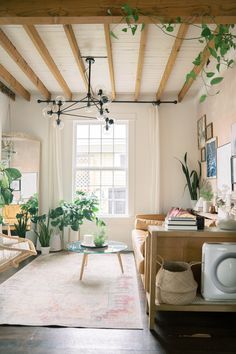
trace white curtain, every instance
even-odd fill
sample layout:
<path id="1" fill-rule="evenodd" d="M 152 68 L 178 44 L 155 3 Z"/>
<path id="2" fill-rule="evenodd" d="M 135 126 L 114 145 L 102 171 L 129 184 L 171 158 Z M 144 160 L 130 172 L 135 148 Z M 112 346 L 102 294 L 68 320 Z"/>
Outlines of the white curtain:
<path id="1" fill-rule="evenodd" d="M 160 192 L 161 189 L 160 182 L 160 130 L 159 117 L 158 106 L 152 106 L 149 112 L 149 117 L 150 125 L 149 123 L 150 151 L 150 160 L 151 168 L 150 181 L 151 191 L 150 189 L 151 197 L 151 211 L 154 213 L 161 213 L 161 202 L 160 197 L 161 199 Z"/>
<path id="2" fill-rule="evenodd" d="M 63 200 L 63 194 L 62 171 L 62 147 L 61 138 L 62 130 L 58 129 L 58 128 L 53 126 L 53 120 L 51 120 L 49 124 L 50 124 L 49 129 L 49 153 L 48 164 L 49 162 L 48 168 L 49 174 L 48 178 L 49 184 L 49 207 L 52 208 L 58 206 L 59 201 Z"/>

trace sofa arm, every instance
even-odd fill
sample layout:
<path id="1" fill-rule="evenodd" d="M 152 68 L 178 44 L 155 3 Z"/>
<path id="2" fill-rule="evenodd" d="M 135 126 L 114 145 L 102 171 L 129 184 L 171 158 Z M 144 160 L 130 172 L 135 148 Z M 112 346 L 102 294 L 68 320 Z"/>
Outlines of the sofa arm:
<path id="1" fill-rule="evenodd" d="M 159 214 L 148 214 L 144 215 L 136 215 L 135 222 L 135 229 L 148 231 L 147 230 L 149 225 L 162 225 L 165 219 L 165 215 Z"/>

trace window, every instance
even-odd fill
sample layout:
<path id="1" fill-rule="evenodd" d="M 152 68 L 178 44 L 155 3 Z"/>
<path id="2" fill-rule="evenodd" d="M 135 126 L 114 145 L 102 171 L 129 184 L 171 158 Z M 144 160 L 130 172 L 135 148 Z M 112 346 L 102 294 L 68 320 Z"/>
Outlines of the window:
<path id="1" fill-rule="evenodd" d="M 128 172 L 128 153 L 127 149 L 128 143 L 128 124 L 124 120 L 116 123 L 107 133 L 99 122 L 93 123 L 75 123 L 75 158 L 74 181 L 74 191 L 78 190 L 82 190 L 86 192 L 93 193 L 98 197 L 100 204 L 100 210 L 102 215 L 113 216 L 123 216 L 127 214 L 128 206 L 128 192 L 127 188 Z"/>

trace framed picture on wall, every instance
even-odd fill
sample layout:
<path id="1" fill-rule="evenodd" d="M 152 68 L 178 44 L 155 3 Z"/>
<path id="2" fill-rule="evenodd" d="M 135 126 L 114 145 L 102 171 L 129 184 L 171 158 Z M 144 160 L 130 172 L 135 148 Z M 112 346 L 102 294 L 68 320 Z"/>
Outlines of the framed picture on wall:
<path id="1" fill-rule="evenodd" d="M 14 181 L 13 181 L 10 186 L 10 188 L 14 190 L 15 191 L 21 191 L 21 180 L 19 179 Z"/>
<path id="2" fill-rule="evenodd" d="M 232 156 L 236 155 L 236 123 L 234 123 L 233 125 L 232 123 L 231 130 L 231 148 Z"/>
<path id="3" fill-rule="evenodd" d="M 204 146 L 201 150 L 201 162 L 205 162 L 206 160 L 206 150 Z"/>
<path id="4" fill-rule="evenodd" d="M 206 166 L 207 178 L 216 178 L 217 174 L 217 139 L 216 137 L 206 142 Z"/>
<path id="5" fill-rule="evenodd" d="M 207 141 L 213 138 L 213 123 L 211 123 L 207 125 L 206 128 L 206 139 Z"/>
<path id="6" fill-rule="evenodd" d="M 201 149 L 205 146 L 206 138 L 206 115 L 203 115 L 197 122 L 197 130 L 198 144 L 198 148 Z"/>
<path id="7" fill-rule="evenodd" d="M 235 155 L 231 157 L 231 176 L 232 190 L 235 191 L 236 187 L 235 189 L 236 185 L 236 155 Z"/>

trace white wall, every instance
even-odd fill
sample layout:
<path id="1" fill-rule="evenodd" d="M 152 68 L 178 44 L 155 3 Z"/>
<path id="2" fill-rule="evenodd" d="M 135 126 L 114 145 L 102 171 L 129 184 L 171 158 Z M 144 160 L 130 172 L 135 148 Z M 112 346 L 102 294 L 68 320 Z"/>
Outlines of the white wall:
<path id="1" fill-rule="evenodd" d="M 106 220 L 110 238 L 127 242 L 131 246 L 130 237 L 130 233 L 133 226 L 134 219 L 134 215 L 138 213 L 146 213 L 155 212 L 151 209 L 153 193 L 153 188 L 150 182 L 151 166 L 151 157 L 150 132 L 148 128 L 149 113 L 153 106 L 145 104 L 112 104 L 112 115 L 118 119 L 128 119 L 133 129 L 133 136 L 131 136 L 130 167 L 131 213 L 128 218 L 112 218 Z M 197 153 L 195 116 L 196 118 L 195 107 L 192 100 L 176 105 L 164 105 L 160 107 L 161 151 L 161 192 L 163 211 L 166 212 L 172 205 L 190 206 L 189 197 L 187 193 L 183 196 L 183 192 L 185 181 L 180 166 L 174 157 L 182 158 L 185 152 L 188 151 L 191 161 L 195 162 Z M 12 130 L 27 133 L 39 139 L 42 144 L 41 181 L 40 199 L 43 212 L 48 209 L 48 135 L 49 125 L 47 120 L 41 116 L 41 111 L 44 106 L 37 104 L 37 97 L 33 97 L 30 104 L 19 98 L 12 106 Z M 67 201 L 71 198 L 72 184 L 72 141 L 73 137 L 72 130 L 72 121 L 67 121 L 63 133 L 63 160 L 64 196 Z M 82 227 L 81 233 L 91 231 L 91 224 L 87 224 Z"/>
<path id="2" fill-rule="evenodd" d="M 5 128 L 7 124 L 8 111 L 9 99 L 7 96 L 0 92 L 0 136 L 2 136 L 2 132 L 4 126 Z M 0 152 L 0 157 L 1 155 L 1 150 Z"/>
<path id="3" fill-rule="evenodd" d="M 190 197 L 187 189 L 184 191 L 186 181 L 180 164 L 176 159 L 177 158 L 182 160 L 186 151 L 188 153 L 189 169 L 198 168 L 197 163 L 198 157 L 197 146 L 196 123 L 195 121 L 196 109 L 193 99 L 186 99 L 181 104 L 173 105 L 161 105 L 160 108 L 161 154 L 161 192 L 162 208 L 165 213 L 172 206 L 190 207 Z"/>

